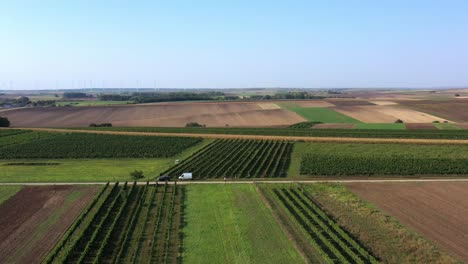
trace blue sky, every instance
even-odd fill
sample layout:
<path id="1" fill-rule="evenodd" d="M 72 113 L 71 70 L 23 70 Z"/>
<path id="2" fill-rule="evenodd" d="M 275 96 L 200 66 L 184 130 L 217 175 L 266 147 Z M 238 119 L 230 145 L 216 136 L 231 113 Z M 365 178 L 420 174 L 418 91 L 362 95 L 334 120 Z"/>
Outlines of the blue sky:
<path id="1" fill-rule="evenodd" d="M 165 87 L 170 88 L 281 87 L 423 87 L 468 86 L 468 1 L 444 0 L 379 1 L 348 0 L 232 1 L 187 0 L 159 1 L 120 1 L 6 0 L 0 2 L 0 88 L 35 89 L 91 87 Z"/>

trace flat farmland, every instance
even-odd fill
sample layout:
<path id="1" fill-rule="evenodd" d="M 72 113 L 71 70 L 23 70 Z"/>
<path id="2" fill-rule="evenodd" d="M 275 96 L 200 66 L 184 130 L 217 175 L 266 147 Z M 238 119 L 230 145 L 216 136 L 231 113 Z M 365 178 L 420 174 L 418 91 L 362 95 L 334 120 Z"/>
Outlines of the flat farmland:
<path id="1" fill-rule="evenodd" d="M 93 198 L 100 187 L 92 186 L 49 186 L 45 187 L 25 187 L 9 199 L 0 205 L 0 263 L 39 263 L 43 259 L 72 224 L 86 206 Z"/>
<path id="2" fill-rule="evenodd" d="M 468 253 L 466 249 L 468 245 L 468 199 L 465 198 L 468 191 L 468 184 L 463 182 L 452 183 L 446 182 L 439 182 L 437 183 L 353 183 L 347 184 L 347 187 L 364 199 L 374 204 L 379 208 L 400 220 L 403 224 L 413 228 L 439 245 L 460 258 L 464 261 L 468 261 Z"/>
<path id="3" fill-rule="evenodd" d="M 143 126 L 182 127 L 191 122 L 197 122 L 212 127 L 223 127 L 227 126 L 242 127 L 250 127 L 257 126 L 262 127 L 285 126 L 304 121 L 302 117 L 288 110 L 262 106 L 256 103 L 244 103 L 231 102 L 227 103 L 168 103 L 137 105 L 81 107 L 54 107 L 30 108 L 11 110 L 4 113 L 15 127 L 74 127 L 87 126 L 92 123 L 111 123 L 115 126 Z"/>
<path id="4" fill-rule="evenodd" d="M 443 101 L 430 101 L 426 100 L 420 101 L 402 101 L 398 103 L 408 107 L 421 111 L 425 112 L 448 119 L 453 121 L 460 122 L 468 122 L 468 99 L 455 99 L 457 100 Z"/>
<path id="5" fill-rule="evenodd" d="M 185 212 L 184 243 L 184 253 L 183 257 L 184 263 L 304 263 L 304 260 L 275 219 L 271 211 L 263 202 L 254 185 L 193 185 L 187 186 L 187 207 Z"/>

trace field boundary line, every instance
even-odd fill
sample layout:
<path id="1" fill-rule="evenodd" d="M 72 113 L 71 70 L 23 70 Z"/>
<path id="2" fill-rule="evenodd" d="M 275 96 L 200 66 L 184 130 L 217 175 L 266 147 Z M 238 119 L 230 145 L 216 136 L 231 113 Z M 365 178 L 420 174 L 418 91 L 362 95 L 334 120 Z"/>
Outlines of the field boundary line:
<path id="1" fill-rule="evenodd" d="M 119 135 L 142 136 L 158 136 L 204 138 L 217 139 L 245 139 L 268 140 L 286 140 L 295 141 L 318 142 L 350 143 L 399 143 L 403 144 L 407 143 L 412 144 L 443 144 L 468 145 L 468 139 L 422 139 L 400 138 L 364 138 L 342 137 L 319 137 L 297 136 L 282 136 L 260 135 L 250 135 L 228 134 L 213 134 L 191 133 L 179 133 L 157 132 L 139 132 L 117 131 L 89 130 L 49 128 L 13 128 L 16 129 L 23 129 L 27 130 L 64 133 L 79 133 L 98 134 Z"/>
<path id="2" fill-rule="evenodd" d="M 195 184 L 255 184 L 259 183 L 266 184 L 277 184 L 300 183 L 370 183 L 385 183 L 426 182 L 468 182 L 468 177 L 466 178 L 451 178 L 443 179 L 439 178 L 433 179 L 348 179 L 350 180 L 342 179 L 333 179 L 327 180 L 323 179 L 313 180 L 263 180 L 250 180 L 228 181 L 219 180 L 217 181 L 178 181 L 177 183 L 174 181 L 169 181 L 168 184 L 186 185 Z M 5 182 L 0 184 L 0 186 L 5 185 L 3 186 L 14 185 L 28 186 L 57 185 L 104 185 L 108 182 Z M 146 185 L 147 181 L 135 183 L 138 185 Z M 149 184 L 159 184 L 155 181 L 149 181 Z"/>

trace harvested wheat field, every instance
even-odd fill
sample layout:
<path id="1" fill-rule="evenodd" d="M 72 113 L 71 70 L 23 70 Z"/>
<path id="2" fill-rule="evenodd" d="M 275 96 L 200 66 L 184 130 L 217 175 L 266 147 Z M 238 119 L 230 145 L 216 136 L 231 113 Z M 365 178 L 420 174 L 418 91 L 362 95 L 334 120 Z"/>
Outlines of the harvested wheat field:
<path id="1" fill-rule="evenodd" d="M 376 111 L 377 107 L 371 106 L 352 106 L 348 107 L 340 107 L 332 108 L 336 111 L 365 123 L 394 123 L 397 119 L 395 116 L 389 115 Z"/>
<path id="2" fill-rule="evenodd" d="M 258 106 L 262 109 L 266 110 L 277 109 L 281 109 L 281 107 L 274 103 L 259 103 Z"/>
<path id="3" fill-rule="evenodd" d="M 466 193 L 468 193 L 468 182 L 426 182 L 424 183 L 350 183 L 346 185 L 362 198 L 371 202 L 381 209 L 400 220 L 402 224 L 413 228 L 420 233 L 433 241 L 449 252 L 459 257 L 464 261 L 468 261 L 468 213 L 468 199 L 466 199 Z"/>
<path id="4" fill-rule="evenodd" d="M 386 115 L 393 116 L 394 118 L 403 120 L 406 123 L 430 123 L 434 121 L 438 121 L 440 122 L 447 121 L 451 120 L 444 119 L 436 116 L 411 109 L 400 106 L 386 105 L 388 106 L 376 106 L 371 109 Z"/>
<path id="5" fill-rule="evenodd" d="M 355 124 L 347 123 L 326 123 L 322 124 L 317 124 L 312 127 L 312 129 L 350 129 L 354 128 Z"/>
<path id="6" fill-rule="evenodd" d="M 226 126 L 239 127 L 250 127 L 254 126 L 265 127 L 285 126 L 305 121 L 305 119 L 293 112 L 283 109 L 263 109 L 256 103 L 231 103 L 173 103 L 144 105 L 83 107 L 67 107 L 29 108 L 12 110 L 5 113 L 14 127 L 74 127 L 87 126 L 91 123 L 111 123 L 115 126 L 142 126 L 181 127 L 190 122 L 197 122 L 212 127 L 222 127 Z"/>
<path id="7" fill-rule="evenodd" d="M 369 101 L 365 100 L 340 100 L 336 99 L 338 100 L 332 100 L 328 101 L 339 107 L 343 107 L 358 106 L 366 106 L 375 105 Z"/>
<path id="8" fill-rule="evenodd" d="M 14 196 L 0 205 L 0 263 L 40 263 L 46 256 L 86 206 L 93 198 L 99 188 L 95 186 L 46 186 L 42 187 L 26 187 L 21 190 Z"/>
<path id="9" fill-rule="evenodd" d="M 376 101 L 370 100 L 369 102 L 376 105 L 397 105 L 398 103 L 391 101 L 386 101 L 384 100 L 380 101 Z"/>

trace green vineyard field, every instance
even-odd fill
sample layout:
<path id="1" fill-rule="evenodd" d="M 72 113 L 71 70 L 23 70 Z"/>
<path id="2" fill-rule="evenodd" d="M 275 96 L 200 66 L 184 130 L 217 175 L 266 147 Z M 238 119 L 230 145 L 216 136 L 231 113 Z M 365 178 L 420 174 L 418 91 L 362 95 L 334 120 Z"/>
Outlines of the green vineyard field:
<path id="1" fill-rule="evenodd" d="M 301 188 L 286 186 L 278 186 L 274 187 L 268 186 L 262 186 L 260 189 L 274 207 L 280 210 L 287 215 L 287 221 L 291 223 L 291 226 L 299 231 L 307 242 L 307 245 L 303 244 L 301 246 L 313 251 L 318 257 L 320 262 L 331 263 L 379 263 L 379 261 L 363 246 L 346 231 L 342 228 L 316 204 L 308 193 L 304 192 Z"/>
<path id="2" fill-rule="evenodd" d="M 231 178 L 253 178 L 276 177 L 285 177 L 290 163 L 290 158 L 293 147 L 293 143 L 282 141 L 250 140 L 218 140 L 196 153 L 186 160 L 175 166 L 162 174 L 174 177 L 178 176 L 185 172 L 192 172 L 195 179 L 212 178 L 226 177 Z"/>
<path id="3" fill-rule="evenodd" d="M 201 142 L 200 138 L 160 137 L 131 136 L 115 135 L 83 134 L 76 133 L 68 134 L 63 134 L 47 133 L 53 137 L 47 137 L 32 141 L 26 140 L 24 143 L 5 146 L 0 153 L 0 159 L 20 159 L 41 158 L 45 159 L 62 158 L 152 158 L 169 157 L 177 154 L 195 144 Z M 18 135 L 17 137 L 24 135 L 25 137 L 30 134 L 34 136 L 45 134 L 39 134 L 28 133 Z M 8 135 L 5 139 L 12 137 Z"/>
<path id="4" fill-rule="evenodd" d="M 113 185 L 106 185 L 68 231 L 43 263 L 180 263 L 181 231 L 184 187 L 173 185 L 150 185 L 138 186 L 134 184 L 130 186 L 125 183 L 122 187 L 117 183 Z"/>

